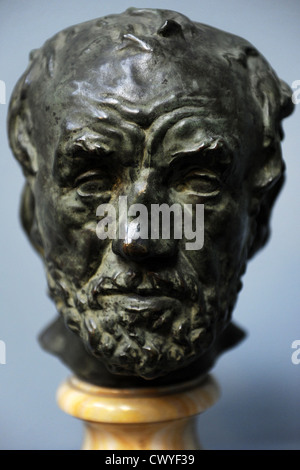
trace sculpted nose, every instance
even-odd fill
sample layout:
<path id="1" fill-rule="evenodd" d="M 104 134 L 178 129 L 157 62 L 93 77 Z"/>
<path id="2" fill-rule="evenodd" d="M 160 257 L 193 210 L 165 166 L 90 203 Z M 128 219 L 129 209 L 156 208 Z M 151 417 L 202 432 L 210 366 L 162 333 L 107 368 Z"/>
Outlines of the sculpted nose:
<path id="1" fill-rule="evenodd" d="M 167 191 L 160 187 L 157 181 L 153 178 L 149 177 L 149 172 L 145 170 L 141 177 L 133 186 L 128 197 L 123 197 L 119 199 L 119 220 L 121 224 L 118 234 L 118 238 L 114 239 L 112 245 L 112 249 L 115 254 L 123 258 L 137 262 L 147 260 L 153 260 L 163 258 L 170 258 L 174 256 L 177 251 L 177 244 L 178 240 L 174 240 L 172 236 L 168 239 L 162 239 L 160 235 L 152 238 L 151 222 L 153 222 L 152 215 L 152 209 L 154 205 L 166 203 L 168 198 Z"/>
<path id="2" fill-rule="evenodd" d="M 160 239 L 156 240 L 152 240 L 150 239 L 146 240 L 140 239 L 134 240 L 125 240 L 117 239 L 113 240 L 112 247 L 114 253 L 119 256 L 123 258 L 137 262 L 141 262 L 145 260 L 154 261 L 162 259 L 169 259 L 174 257 L 177 251 L 177 240 L 164 240 Z"/>
<path id="3" fill-rule="evenodd" d="M 124 240 L 119 240 L 113 243 L 113 251 L 117 254 L 128 259 L 131 259 L 135 261 L 143 260 L 149 257 L 150 253 L 150 248 L 148 240 L 137 239 L 139 240 L 132 240 L 128 241 Z"/>

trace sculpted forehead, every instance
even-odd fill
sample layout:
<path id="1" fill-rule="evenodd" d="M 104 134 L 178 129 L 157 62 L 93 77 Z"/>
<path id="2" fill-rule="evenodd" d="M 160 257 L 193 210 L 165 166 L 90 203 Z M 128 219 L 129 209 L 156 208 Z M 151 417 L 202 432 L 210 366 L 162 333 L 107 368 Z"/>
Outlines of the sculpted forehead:
<path id="1" fill-rule="evenodd" d="M 211 75 L 204 64 L 197 63 L 187 71 L 185 60 L 178 62 L 171 56 L 167 62 L 154 53 L 140 53 L 121 57 L 112 54 L 111 59 L 103 63 L 103 59 L 96 60 L 79 58 L 75 69 L 69 74 L 67 68 L 64 76 L 61 71 L 59 79 L 54 79 L 44 90 L 44 106 L 37 107 L 38 122 L 55 128 L 72 124 L 73 117 L 76 113 L 76 122 L 80 114 L 81 125 L 90 121 L 107 119 L 107 113 L 115 126 L 122 120 L 135 123 L 145 129 L 153 125 L 155 120 L 163 121 L 165 115 L 173 114 L 169 125 L 182 115 L 200 115 L 196 125 L 201 126 L 201 119 L 212 119 L 214 128 L 218 120 L 220 132 L 233 132 L 237 135 L 244 135 L 252 131 L 259 120 L 257 108 L 246 82 L 242 80 L 238 73 L 223 79 L 225 65 L 221 60 L 218 68 Z M 113 111 L 118 112 L 115 119 Z M 193 109 L 186 112 L 181 109 Z"/>
<path id="2" fill-rule="evenodd" d="M 140 112 L 142 107 L 153 108 L 173 97 L 205 97 L 210 100 L 214 99 L 214 108 L 221 111 L 223 106 L 235 107 L 234 101 L 248 98 L 249 93 L 248 76 L 242 63 L 243 49 L 251 47 L 247 42 L 235 36 L 198 23 L 193 23 L 184 16 L 177 13 L 164 10 L 141 10 L 131 9 L 120 15 L 114 15 L 75 26 L 63 31 L 50 40 L 36 54 L 37 62 L 29 74 L 28 81 L 33 83 L 40 103 L 43 99 L 46 105 L 66 104 L 71 96 L 100 100 L 116 97 L 134 106 L 138 104 Z M 42 72 L 45 79 L 38 80 Z"/>
<path id="3" fill-rule="evenodd" d="M 79 101 L 81 99 L 100 103 L 104 102 L 114 104 L 114 99 L 119 103 L 123 103 L 137 112 L 143 109 L 150 114 L 156 108 L 174 99 L 178 99 L 178 108 L 185 101 L 191 104 L 201 97 L 210 102 L 210 106 L 221 112 L 225 105 L 233 108 L 242 98 L 247 100 L 248 91 L 245 81 L 242 87 L 243 81 L 240 76 L 225 73 L 226 64 L 220 63 L 211 73 L 204 64 L 195 63 L 194 67 L 187 68 L 187 62 L 185 58 L 177 62 L 173 57 L 165 58 L 160 55 L 144 53 L 120 57 L 112 52 L 110 59 L 104 63 L 88 58 L 79 58 L 76 69 L 70 75 L 66 69 L 62 77 L 55 81 L 44 91 L 52 103 L 54 94 L 62 100 L 67 100 L 71 97 Z M 167 106 L 163 111 L 169 111 Z M 222 75 L 226 75 L 226 80 Z"/>
<path id="4" fill-rule="evenodd" d="M 191 68 L 191 59 L 188 54 L 179 60 L 173 56 L 162 55 L 158 52 L 128 54 L 124 55 L 113 50 L 105 62 L 103 57 L 83 56 L 78 57 L 75 68 L 70 69 L 62 67 L 58 77 L 54 78 L 47 86 L 45 90 L 46 101 L 53 102 L 53 96 L 57 96 L 59 100 L 65 100 L 72 96 L 76 98 L 90 99 L 94 101 L 102 102 L 103 100 L 113 102 L 114 96 L 119 101 L 124 101 L 131 107 L 140 109 L 147 107 L 149 113 L 154 108 L 172 99 L 190 98 L 190 103 L 195 98 L 203 97 L 213 102 L 216 109 L 221 111 L 225 101 L 227 106 L 236 106 L 235 102 L 244 99 L 248 101 L 247 77 L 240 71 L 233 73 L 229 70 L 228 64 L 220 59 L 212 72 L 207 65 L 207 61 L 197 58 Z"/>

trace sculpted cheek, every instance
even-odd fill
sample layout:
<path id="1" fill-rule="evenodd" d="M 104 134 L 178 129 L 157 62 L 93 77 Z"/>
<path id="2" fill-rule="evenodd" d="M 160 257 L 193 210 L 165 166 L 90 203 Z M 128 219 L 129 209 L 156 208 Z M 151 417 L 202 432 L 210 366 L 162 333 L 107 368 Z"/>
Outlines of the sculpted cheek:
<path id="1" fill-rule="evenodd" d="M 221 202 L 213 207 L 207 205 L 205 211 L 205 233 L 207 237 L 213 240 L 215 249 L 220 251 L 231 250 L 239 252 L 247 238 L 248 226 L 247 194 L 240 195 L 238 200 L 233 196 L 228 194 L 223 197 Z M 231 251 L 227 251 L 227 255 L 230 256 Z"/>
<path id="2" fill-rule="evenodd" d="M 247 253 L 249 230 L 248 226 L 249 220 L 247 210 L 247 197 L 241 197 L 239 203 L 229 194 L 222 195 L 222 200 L 215 204 L 205 204 L 204 221 L 204 243 L 202 248 L 197 251 L 184 251 L 184 256 L 188 258 L 198 274 L 199 279 L 204 285 L 217 287 L 223 284 L 229 285 L 230 279 L 235 278 L 241 273 Z"/>
<path id="3" fill-rule="evenodd" d="M 52 192 L 45 197 L 45 191 L 42 207 L 39 212 L 39 221 L 40 229 L 44 243 L 44 255 L 47 262 L 57 265 L 59 269 L 63 269 L 66 275 L 73 275 L 76 284 L 83 283 L 97 268 L 101 260 L 101 253 L 107 242 L 99 240 L 96 234 L 96 227 L 97 223 L 96 214 L 91 209 L 87 207 L 73 194 L 69 192 L 63 195 Z"/>

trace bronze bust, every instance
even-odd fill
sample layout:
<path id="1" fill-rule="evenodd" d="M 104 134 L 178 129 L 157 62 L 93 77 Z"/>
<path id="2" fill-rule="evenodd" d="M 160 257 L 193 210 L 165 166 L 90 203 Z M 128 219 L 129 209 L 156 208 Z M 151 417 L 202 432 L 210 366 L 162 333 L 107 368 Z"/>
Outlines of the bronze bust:
<path id="1" fill-rule="evenodd" d="M 42 346 L 57 355 L 80 377 L 95 384 L 119 386 L 138 386 L 173 383 L 206 373 L 220 354 L 240 341 L 245 334 L 231 322 L 231 318 L 247 262 L 268 240 L 271 209 L 284 181 L 284 165 L 281 153 L 282 122 L 293 110 L 290 88 L 280 80 L 262 55 L 244 39 L 199 23 L 173 11 L 132 8 L 121 14 L 109 16 L 70 27 L 47 41 L 43 47 L 32 52 L 29 67 L 19 81 L 12 95 L 9 113 L 9 137 L 13 153 L 22 166 L 26 180 L 22 201 L 22 224 L 31 242 L 42 258 L 46 269 L 50 294 L 61 315 L 40 337 Z M 140 223 L 128 234 L 131 219 L 125 223 L 126 237 L 97 237 L 97 207 L 109 203 L 120 217 L 119 200 L 125 196 L 129 205 L 139 204 L 149 209 L 154 205 L 188 206 L 194 216 L 197 205 L 204 205 L 204 242 L 200 249 L 186 249 L 187 238 L 174 236 L 175 214 L 169 237 L 141 237 Z"/>

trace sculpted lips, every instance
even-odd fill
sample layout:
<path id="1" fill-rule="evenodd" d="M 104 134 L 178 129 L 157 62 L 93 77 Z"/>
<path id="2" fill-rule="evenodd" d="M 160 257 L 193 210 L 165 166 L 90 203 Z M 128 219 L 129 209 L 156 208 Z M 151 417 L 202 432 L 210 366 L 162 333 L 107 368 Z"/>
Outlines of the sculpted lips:
<path id="1" fill-rule="evenodd" d="M 120 324 L 130 329 L 134 325 L 144 325 L 150 332 L 165 327 L 170 327 L 174 321 L 179 316 L 182 311 L 182 303 L 177 299 L 161 296 L 145 297 L 121 295 L 110 295 L 108 296 L 101 296 L 98 303 L 102 305 L 103 311 L 114 311 L 117 313 Z"/>
<path id="2" fill-rule="evenodd" d="M 199 298 L 198 285 L 195 279 L 191 277 L 182 278 L 176 270 L 172 273 L 163 273 L 149 272 L 145 273 L 139 272 L 123 272 L 116 274 L 113 278 L 109 277 L 102 277 L 93 283 L 92 294 L 93 299 L 104 296 L 111 295 L 125 295 L 142 303 L 142 309 L 147 308 L 147 304 L 153 303 L 154 298 L 161 297 L 167 297 L 180 300 L 187 299 L 195 301 Z"/>
<path id="3" fill-rule="evenodd" d="M 89 305 L 92 311 L 98 311 L 97 316 L 106 317 L 109 311 L 110 322 L 114 316 L 123 327 L 130 330 L 134 326 L 142 325 L 149 331 L 156 331 L 170 327 L 182 316 L 184 309 L 184 303 L 191 303 L 199 305 L 199 288 L 195 277 L 187 276 L 184 280 L 177 270 L 172 272 L 162 271 L 158 272 L 126 271 L 117 272 L 113 277 L 104 276 L 95 278 L 92 282 L 89 292 Z"/>

